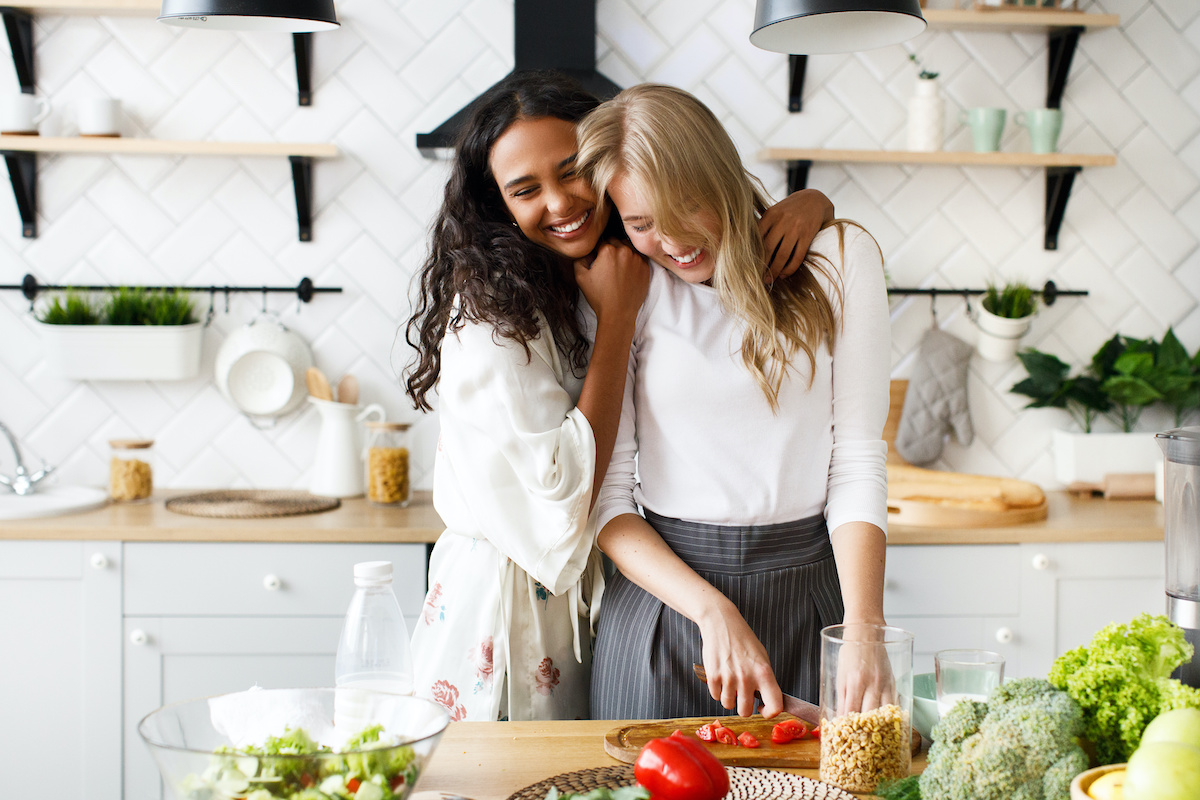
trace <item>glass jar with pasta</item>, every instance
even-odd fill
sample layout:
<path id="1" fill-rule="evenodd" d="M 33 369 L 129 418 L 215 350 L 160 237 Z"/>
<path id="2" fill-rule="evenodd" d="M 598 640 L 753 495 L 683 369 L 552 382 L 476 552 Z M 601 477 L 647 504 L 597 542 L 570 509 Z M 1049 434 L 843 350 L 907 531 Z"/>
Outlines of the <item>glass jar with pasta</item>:
<path id="1" fill-rule="evenodd" d="M 366 472 L 366 493 L 368 501 L 373 504 L 392 507 L 406 507 L 412 499 L 409 476 L 409 424 L 394 422 L 366 422 L 368 433 Z"/>
<path id="2" fill-rule="evenodd" d="M 110 465 L 110 498 L 117 502 L 143 501 L 149 498 L 153 490 L 153 440 L 135 439 L 114 439 L 109 442 L 111 450 Z"/>

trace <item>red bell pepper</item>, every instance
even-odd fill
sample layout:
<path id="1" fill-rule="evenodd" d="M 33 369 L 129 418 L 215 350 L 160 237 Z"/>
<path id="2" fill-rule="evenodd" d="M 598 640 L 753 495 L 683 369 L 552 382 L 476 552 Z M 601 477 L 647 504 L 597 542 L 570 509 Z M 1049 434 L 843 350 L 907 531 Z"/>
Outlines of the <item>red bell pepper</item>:
<path id="1" fill-rule="evenodd" d="M 729 779 L 724 767 L 717 758 L 700 744 L 680 734 L 673 734 L 669 737 L 651 740 L 643 748 L 634 765 L 634 772 L 637 782 L 649 791 L 653 800 L 719 800 L 729 792 Z"/>

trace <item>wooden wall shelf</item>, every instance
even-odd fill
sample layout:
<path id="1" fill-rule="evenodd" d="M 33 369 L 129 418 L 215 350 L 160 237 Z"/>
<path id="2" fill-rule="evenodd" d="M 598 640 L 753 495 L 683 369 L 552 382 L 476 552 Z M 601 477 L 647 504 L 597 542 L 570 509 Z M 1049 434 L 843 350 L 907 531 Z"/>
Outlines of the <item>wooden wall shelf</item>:
<path id="1" fill-rule="evenodd" d="M 338 148 L 334 144 L 318 143 L 182 141 L 110 137 L 53 137 L 0 135 L 0 154 L 6 162 L 22 224 L 22 236 L 36 239 L 37 154 L 87 155 L 211 156 L 224 157 L 287 157 L 291 166 L 297 210 L 298 234 L 300 241 L 312 241 L 312 160 L 320 158 L 332 158 L 338 156 Z"/>
<path id="2" fill-rule="evenodd" d="M 758 159 L 766 161 L 785 161 L 787 165 L 787 181 L 789 193 L 805 188 L 812 162 L 888 164 L 939 165 L 962 167 L 983 166 L 1044 168 L 1046 181 L 1044 249 L 1057 250 L 1057 239 L 1075 176 L 1085 167 L 1114 166 L 1117 158 L 1110 154 L 1027 153 L 951 151 L 926 152 L 783 148 L 768 148 L 759 152 Z"/>
<path id="3" fill-rule="evenodd" d="M 1106 28 L 1120 26 L 1120 15 L 1058 10 L 1040 10 L 1030 11 L 1015 9 L 1006 10 L 940 9 L 922 9 L 929 29 L 952 29 L 1020 32 L 1047 32 L 1054 29 L 1079 27 L 1088 28 Z"/>

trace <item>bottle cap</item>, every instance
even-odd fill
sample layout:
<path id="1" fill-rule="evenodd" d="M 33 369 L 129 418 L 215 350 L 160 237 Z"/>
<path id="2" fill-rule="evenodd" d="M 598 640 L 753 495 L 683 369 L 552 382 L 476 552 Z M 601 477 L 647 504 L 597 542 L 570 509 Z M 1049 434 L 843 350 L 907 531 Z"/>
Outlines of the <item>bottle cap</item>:
<path id="1" fill-rule="evenodd" d="M 392 561 L 371 561 L 354 564 L 353 574 L 355 581 L 384 582 L 391 582 L 393 570 Z"/>

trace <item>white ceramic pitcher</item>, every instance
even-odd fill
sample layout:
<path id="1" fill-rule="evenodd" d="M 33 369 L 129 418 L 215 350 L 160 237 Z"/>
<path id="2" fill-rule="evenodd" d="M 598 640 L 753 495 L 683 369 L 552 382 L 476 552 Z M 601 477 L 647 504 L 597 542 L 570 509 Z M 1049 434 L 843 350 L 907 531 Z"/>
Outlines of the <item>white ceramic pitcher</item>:
<path id="1" fill-rule="evenodd" d="M 385 410 L 378 404 L 363 406 L 328 401 L 309 396 L 308 401 L 316 407 L 321 416 L 321 426 L 312 471 L 310 490 L 315 495 L 340 498 L 358 497 L 364 494 L 363 447 L 360 424 L 373 415 L 378 420 L 384 420 Z"/>

